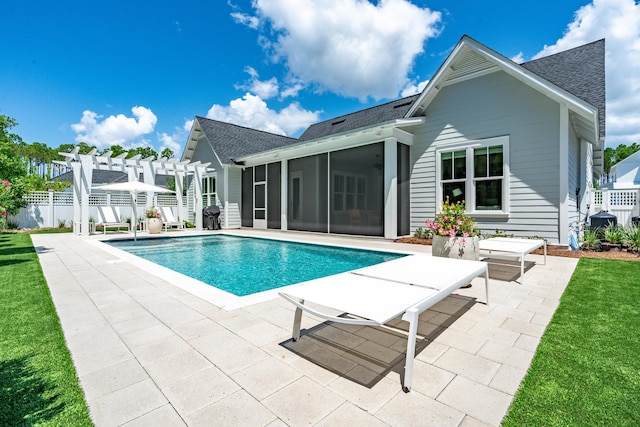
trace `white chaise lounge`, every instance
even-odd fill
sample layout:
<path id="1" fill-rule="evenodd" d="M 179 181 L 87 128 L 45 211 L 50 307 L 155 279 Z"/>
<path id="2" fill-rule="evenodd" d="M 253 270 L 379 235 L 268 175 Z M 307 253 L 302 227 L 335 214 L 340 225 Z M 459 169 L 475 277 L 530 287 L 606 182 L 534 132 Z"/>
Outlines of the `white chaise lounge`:
<path id="1" fill-rule="evenodd" d="M 483 262 L 458 260 L 434 257 L 427 255 L 412 255 L 391 261 L 349 272 L 312 280 L 288 287 L 278 294 L 297 307 L 295 312 L 292 337 L 295 342 L 300 338 L 300 330 L 302 310 L 321 319 L 341 323 L 374 326 L 381 326 L 399 316 L 410 324 L 407 346 L 403 390 L 407 393 L 411 387 L 418 323 L 420 314 L 479 275 L 485 275 L 486 302 L 489 303 L 488 272 L 487 264 Z M 305 303 L 312 303 L 347 313 L 358 318 L 350 318 L 334 316 L 310 307 Z"/>
<path id="2" fill-rule="evenodd" d="M 169 207 L 160 207 L 159 209 L 162 217 L 163 225 L 166 232 L 170 228 L 176 227 L 179 231 L 184 229 L 184 221 L 175 219 L 173 213 L 172 209 Z"/>
<path id="3" fill-rule="evenodd" d="M 504 258 L 509 259 L 516 258 L 520 263 L 520 285 L 524 284 L 524 257 L 540 247 L 544 247 L 544 264 L 546 265 L 547 250 L 546 241 L 544 240 L 524 239 L 495 237 L 497 238 L 481 239 L 479 243 L 480 251 L 485 253 L 492 258 Z"/>
<path id="4" fill-rule="evenodd" d="M 114 206 L 98 206 L 99 221 L 96 226 L 103 226 L 103 233 L 106 234 L 108 227 L 126 227 L 127 231 L 131 231 L 130 225 L 128 222 L 122 221 L 119 208 Z"/>

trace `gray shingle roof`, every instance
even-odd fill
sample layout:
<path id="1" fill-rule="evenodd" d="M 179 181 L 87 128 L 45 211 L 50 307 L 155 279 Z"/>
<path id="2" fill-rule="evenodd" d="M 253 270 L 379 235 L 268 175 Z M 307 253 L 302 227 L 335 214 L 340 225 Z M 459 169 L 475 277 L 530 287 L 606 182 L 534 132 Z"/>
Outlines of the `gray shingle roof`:
<path id="1" fill-rule="evenodd" d="M 605 136 L 605 117 L 606 111 L 605 88 L 605 40 L 603 39 L 582 46 L 521 64 L 522 67 L 532 72 L 596 107 L 599 112 L 599 128 L 600 138 Z"/>
<path id="2" fill-rule="evenodd" d="M 115 171 L 94 169 L 92 173 L 92 181 L 93 185 L 108 184 L 112 183 L 125 182 L 128 180 L 128 176 L 126 173 L 119 171 Z M 73 171 L 68 171 L 54 178 L 54 180 L 62 181 L 66 181 L 73 182 Z"/>
<path id="3" fill-rule="evenodd" d="M 94 169 L 92 173 L 92 186 L 113 183 L 128 182 L 128 174 L 124 172 L 107 170 Z M 52 179 L 52 180 L 73 182 L 73 171 L 68 171 Z M 161 186 L 166 186 L 168 175 L 163 175 L 160 174 L 156 175 L 155 184 Z M 143 174 L 140 174 L 139 180 L 143 181 Z"/>
<path id="4" fill-rule="evenodd" d="M 311 125 L 300 137 L 301 141 L 311 140 L 331 135 L 390 121 L 393 120 L 403 118 L 417 97 L 419 95 L 414 95 L 396 100 L 380 105 L 369 108 Z"/>
<path id="5" fill-rule="evenodd" d="M 233 160 L 241 156 L 270 150 L 300 142 L 296 139 L 287 137 L 245 127 L 233 124 L 196 116 L 196 118 L 202 129 L 222 163 L 227 164 L 233 163 Z"/>
<path id="6" fill-rule="evenodd" d="M 225 164 L 233 163 L 233 159 L 246 155 L 262 152 L 304 141 L 311 140 L 403 118 L 420 95 L 417 94 L 310 125 L 298 139 L 291 138 L 233 124 L 195 116 L 221 162 Z M 599 110 L 599 126 L 600 136 L 604 138 L 605 128 L 605 65 L 604 61 L 605 45 L 604 39 L 539 59 L 520 64 L 524 68 L 543 78 L 594 106 Z"/>

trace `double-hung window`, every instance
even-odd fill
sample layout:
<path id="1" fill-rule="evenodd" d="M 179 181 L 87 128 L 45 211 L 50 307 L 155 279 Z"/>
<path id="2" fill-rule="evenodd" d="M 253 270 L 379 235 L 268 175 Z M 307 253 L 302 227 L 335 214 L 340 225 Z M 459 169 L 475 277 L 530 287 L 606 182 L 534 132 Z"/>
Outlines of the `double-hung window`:
<path id="1" fill-rule="evenodd" d="M 474 155 L 473 163 L 474 171 L 475 203 L 475 209 L 484 211 L 488 210 L 499 211 L 503 211 L 502 186 L 504 177 L 503 152 L 503 146 L 500 145 L 482 147 L 473 149 Z"/>
<path id="2" fill-rule="evenodd" d="M 442 200 L 449 200 L 450 204 L 466 200 L 467 157 L 467 150 L 462 150 L 451 151 L 441 153 L 441 172 Z"/>
<path id="3" fill-rule="evenodd" d="M 507 136 L 477 141 L 473 141 L 463 144 L 445 145 L 438 147 L 436 152 L 437 160 L 437 191 L 439 200 L 454 203 L 464 201 L 468 212 L 482 214 L 508 214 L 508 163 L 509 141 Z"/>
<path id="4" fill-rule="evenodd" d="M 354 174 L 343 172 L 334 172 L 333 177 L 333 211 L 346 211 L 352 209 L 365 209 L 366 203 L 366 178 L 361 175 Z"/>

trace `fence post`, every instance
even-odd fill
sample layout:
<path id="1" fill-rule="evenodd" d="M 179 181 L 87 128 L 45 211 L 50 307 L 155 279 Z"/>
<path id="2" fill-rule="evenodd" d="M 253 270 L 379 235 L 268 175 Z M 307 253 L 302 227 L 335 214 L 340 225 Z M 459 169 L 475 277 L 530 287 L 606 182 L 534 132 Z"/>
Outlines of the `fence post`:
<path id="1" fill-rule="evenodd" d="M 54 222 L 54 193 L 51 189 L 48 192 L 48 202 L 47 217 L 47 221 L 45 222 L 46 226 L 51 228 L 55 227 Z"/>

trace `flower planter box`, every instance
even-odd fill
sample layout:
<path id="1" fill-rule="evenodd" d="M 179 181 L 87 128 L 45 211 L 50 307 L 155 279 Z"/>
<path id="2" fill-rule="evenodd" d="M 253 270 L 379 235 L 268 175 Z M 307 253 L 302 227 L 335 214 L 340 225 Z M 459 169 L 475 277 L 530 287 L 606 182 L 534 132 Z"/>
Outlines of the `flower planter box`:
<path id="1" fill-rule="evenodd" d="M 432 245 L 432 255 L 442 257 L 472 260 L 478 261 L 480 252 L 479 247 L 479 236 L 463 237 L 458 236 L 454 237 L 434 235 Z"/>

